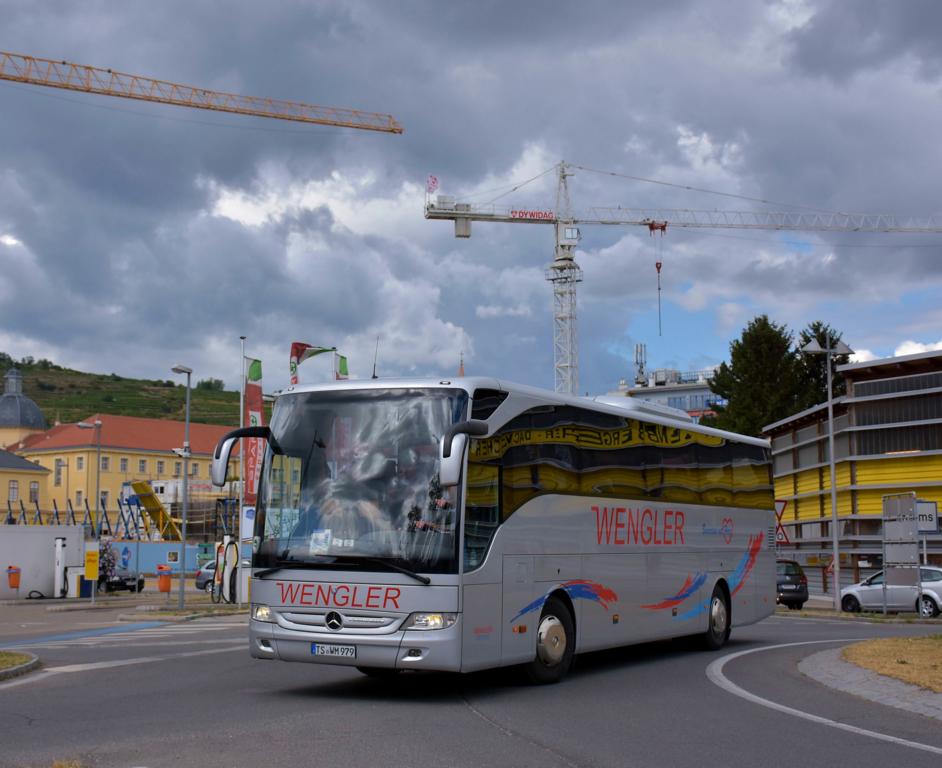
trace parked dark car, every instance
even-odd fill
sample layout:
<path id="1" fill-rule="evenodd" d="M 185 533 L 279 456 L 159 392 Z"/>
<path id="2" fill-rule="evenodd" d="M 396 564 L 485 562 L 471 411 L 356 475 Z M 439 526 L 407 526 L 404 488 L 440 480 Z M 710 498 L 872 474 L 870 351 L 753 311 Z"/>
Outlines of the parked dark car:
<path id="1" fill-rule="evenodd" d="M 785 605 L 790 609 L 800 609 L 809 598 L 807 578 L 800 564 L 791 560 L 777 560 L 776 566 L 777 572 L 777 603 Z"/>
<path id="2" fill-rule="evenodd" d="M 142 575 L 133 573 L 127 569 L 121 568 L 116 568 L 113 575 L 110 579 L 100 578 L 98 587 L 99 591 L 110 592 L 121 590 L 127 590 L 133 592 L 140 592 L 143 590 L 145 581 Z"/>
<path id="3" fill-rule="evenodd" d="M 198 571 L 195 578 L 195 587 L 199 590 L 211 591 L 215 573 L 215 568 L 216 564 L 215 560 L 211 560 L 203 565 Z"/>

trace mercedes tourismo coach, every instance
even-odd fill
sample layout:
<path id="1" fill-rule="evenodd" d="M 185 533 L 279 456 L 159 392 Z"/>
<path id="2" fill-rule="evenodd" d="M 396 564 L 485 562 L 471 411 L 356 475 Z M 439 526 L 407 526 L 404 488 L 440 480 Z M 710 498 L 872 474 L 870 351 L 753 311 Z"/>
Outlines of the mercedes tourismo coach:
<path id="1" fill-rule="evenodd" d="M 522 663 L 533 681 L 552 682 L 564 676 L 575 653 L 683 635 L 700 635 L 713 650 L 725 644 L 732 627 L 757 621 L 772 613 L 775 603 L 774 516 L 768 442 L 695 425 L 683 413 L 626 398 L 622 406 L 481 378 L 452 380 L 376 380 L 287 388 L 276 400 L 270 426 L 232 431 L 217 447 L 213 480 L 222 485 L 231 448 L 240 435 L 267 439 L 256 512 L 252 563 L 250 645 L 254 658 L 351 665 L 370 675 L 409 669 L 461 672 Z"/>

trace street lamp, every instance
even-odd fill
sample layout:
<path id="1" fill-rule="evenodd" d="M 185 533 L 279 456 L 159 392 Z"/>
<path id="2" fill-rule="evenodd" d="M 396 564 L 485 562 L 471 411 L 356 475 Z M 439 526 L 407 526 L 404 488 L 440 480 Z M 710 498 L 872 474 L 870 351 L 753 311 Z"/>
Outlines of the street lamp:
<path id="1" fill-rule="evenodd" d="M 190 397 L 192 368 L 181 365 L 176 365 L 171 369 L 174 373 L 186 375 L 185 431 L 182 452 L 177 451 L 178 455 L 182 456 L 184 462 L 182 522 L 180 556 L 180 581 L 178 607 L 182 611 L 184 607 L 185 585 L 186 534 L 188 510 L 188 487 L 190 444 Z"/>
<path id="2" fill-rule="evenodd" d="M 832 387 L 832 370 L 831 359 L 834 354 L 848 355 L 853 353 L 852 349 L 842 341 L 833 342 L 828 334 L 826 340 L 827 347 L 822 347 L 817 340 L 813 339 L 800 348 L 803 353 L 822 354 L 826 355 L 827 381 L 828 419 L 828 457 L 830 484 L 831 510 L 832 561 L 834 569 L 833 601 L 835 611 L 841 611 L 839 545 L 838 518 L 834 445 L 833 400 Z"/>
<path id="3" fill-rule="evenodd" d="M 100 419 L 96 419 L 93 423 L 79 422 L 75 425 L 81 429 L 94 429 L 96 436 L 96 443 L 97 447 L 96 456 L 96 491 L 95 514 L 93 525 L 93 539 L 97 542 L 100 536 L 100 503 L 101 499 L 100 488 L 101 458 L 101 431 L 102 423 Z M 94 604 L 98 585 L 96 581 L 91 590 L 92 600 L 92 604 Z"/>

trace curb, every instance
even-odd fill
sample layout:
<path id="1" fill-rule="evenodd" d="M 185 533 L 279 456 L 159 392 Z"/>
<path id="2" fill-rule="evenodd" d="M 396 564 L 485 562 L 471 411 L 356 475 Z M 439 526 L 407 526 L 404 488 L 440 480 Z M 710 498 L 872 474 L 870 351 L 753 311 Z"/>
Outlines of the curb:
<path id="1" fill-rule="evenodd" d="M 942 617 L 930 619 L 924 619 L 913 614 L 904 617 L 898 614 L 889 614 L 885 617 L 881 614 L 866 614 L 839 612 L 827 609 L 814 609 L 790 610 L 777 607 L 773 615 L 781 617 L 788 617 L 800 619 L 826 619 L 839 621 L 886 624 L 942 626 Z"/>
<path id="2" fill-rule="evenodd" d="M 2 670 L 0 670 L 0 681 L 4 681 L 18 676 L 26 674 L 38 668 L 42 664 L 38 656 L 24 651 L 14 651 L 16 653 L 30 657 L 29 660 L 20 665 Z"/>
<path id="3" fill-rule="evenodd" d="M 169 623 L 181 623 L 195 620 L 203 618 L 212 618 L 234 616 L 248 615 L 248 608 L 241 611 L 221 612 L 197 612 L 181 615 L 175 615 L 154 617 L 154 620 Z M 141 616 L 132 614 L 119 614 L 116 619 L 121 622 L 137 622 L 141 621 Z"/>

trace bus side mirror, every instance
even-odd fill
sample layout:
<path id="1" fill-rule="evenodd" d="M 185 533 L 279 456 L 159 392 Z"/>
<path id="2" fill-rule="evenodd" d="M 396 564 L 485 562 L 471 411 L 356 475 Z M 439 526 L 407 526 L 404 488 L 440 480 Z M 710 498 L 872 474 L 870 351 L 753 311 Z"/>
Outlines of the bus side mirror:
<path id="1" fill-rule="evenodd" d="M 441 440 L 440 449 L 440 458 L 439 481 L 442 487 L 452 487 L 458 485 L 466 447 L 467 447 L 467 435 L 482 436 L 487 434 L 489 428 L 486 422 L 479 420 L 471 420 L 451 425 Z"/>
<path id="2" fill-rule="evenodd" d="M 256 426 L 237 429 L 229 432 L 221 438 L 214 452 L 211 470 L 211 478 L 214 486 L 221 487 L 226 483 L 227 479 L 229 461 L 232 451 L 239 439 L 244 438 L 260 438 L 270 440 L 270 428 L 266 426 L 260 427 Z"/>

